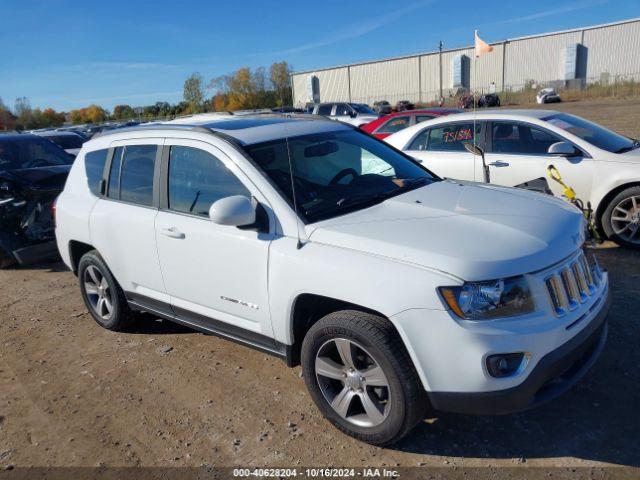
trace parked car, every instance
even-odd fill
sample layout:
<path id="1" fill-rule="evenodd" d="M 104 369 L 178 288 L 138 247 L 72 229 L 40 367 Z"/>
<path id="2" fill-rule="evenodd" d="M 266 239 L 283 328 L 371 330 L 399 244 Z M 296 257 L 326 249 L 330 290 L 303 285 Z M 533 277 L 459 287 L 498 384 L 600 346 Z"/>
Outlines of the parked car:
<path id="1" fill-rule="evenodd" d="M 84 144 L 57 204 L 57 243 L 65 263 L 78 275 L 82 298 L 95 321 L 108 330 L 124 329 L 135 311 L 143 311 L 251 346 L 282 358 L 291 366 L 302 363 L 303 378 L 317 407 L 339 430 L 369 443 L 381 445 L 399 440 L 433 409 L 469 413 L 505 413 L 533 407 L 565 391 L 588 370 L 604 347 L 609 299 L 608 275 L 583 255 L 583 215 L 564 201 L 521 190 L 442 180 L 405 155 L 351 126 L 325 120 L 259 116 L 186 125 L 168 124 L 109 133 Z"/>
<path id="2" fill-rule="evenodd" d="M 472 109 L 474 106 L 474 96 L 470 94 L 461 95 L 458 101 L 459 108 L 464 109 Z"/>
<path id="3" fill-rule="evenodd" d="M 500 99 L 498 95 L 494 93 L 490 93 L 488 94 L 484 94 L 479 97 L 477 104 L 479 108 L 498 107 L 500 106 Z"/>
<path id="4" fill-rule="evenodd" d="M 585 206 L 592 209 L 596 224 L 607 238 L 623 246 L 640 249 L 640 143 L 577 116 L 550 110 L 498 110 L 460 114 L 453 118 L 442 117 L 405 129 L 384 140 L 411 155 L 440 176 L 468 180 L 483 181 L 482 159 L 465 150 L 464 143 L 473 141 L 473 126 L 475 121 L 477 142 L 484 149 L 492 183 L 509 186 L 523 186 L 543 180 L 546 189 L 560 197 L 565 189 L 554 181 L 546 181 L 548 167 L 553 164 L 561 174 L 564 183 L 572 187 Z"/>
<path id="5" fill-rule="evenodd" d="M 15 263 L 26 264 L 39 262 L 57 256 L 51 212 L 52 203 L 57 195 L 62 191 L 73 157 L 53 143 L 38 136 L 30 134 L 0 134 L 0 268 L 5 268 Z"/>
<path id="6" fill-rule="evenodd" d="M 53 142 L 68 153 L 74 156 L 76 156 L 82 145 L 87 139 L 74 132 L 64 132 L 52 130 L 47 131 L 37 132 L 34 134 Z"/>
<path id="7" fill-rule="evenodd" d="M 372 134 L 379 139 L 383 139 L 390 135 L 410 126 L 432 119 L 439 116 L 448 115 L 461 112 L 464 110 L 451 108 L 437 108 L 433 108 L 413 110 L 393 113 L 389 115 L 381 117 L 361 127 L 362 130 Z"/>
<path id="8" fill-rule="evenodd" d="M 357 126 L 362 126 L 379 117 L 379 115 L 365 104 L 336 102 L 337 103 L 321 103 L 316 105 L 313 112 L 314 114 L 324 116 L 333 120 L 337 120 Z"/>
<path id="9" fill-rule="evenodd" d="M 391 105 L 388 101 L 384 100 L 380 101 L 374 102 L 374 111 L 378 113 L 380 115 L 386 115 L 392 113 L 393 110 Z"/>
<path id="10" fill-rule="evenodd" d="M 553 88 L 544 88 L 537 93 L 536 97 L 536 101 L 538 104 L 555 103 L 562 102 L 560 97 Z"/>
<path id="11" fill-rule="evenodd" d="M 407 100 L 401 100 L 397 102 L 395 109 L 398 113 L 399 112 L 416 109 L 415 108 L 415 104 Z"/>

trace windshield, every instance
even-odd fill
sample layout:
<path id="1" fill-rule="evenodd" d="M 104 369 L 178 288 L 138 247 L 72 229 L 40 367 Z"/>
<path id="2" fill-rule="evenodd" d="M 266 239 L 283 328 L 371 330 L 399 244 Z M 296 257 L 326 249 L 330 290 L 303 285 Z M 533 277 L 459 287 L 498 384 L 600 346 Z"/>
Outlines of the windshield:
<path id="1" fill-rule="evenodd" d="M 374 111 L 368 106 L 364 104 L 350 104 L 354 110 L 359 113 L 366 114 L 377 115 L 375 111 Z"/>
<path id="2" fill-rule="evenodd" d="M 43 136 L 43 138 L 47 139 L 55 143 L 59 146 L 64 149 L 77 149 L 81 148 L 83 143 L 83 139 L 77 135 L 73 134 L 74 135 L 53 135 Z"/>
<path id="3" fill-rule="evenodd" d="M 391 197 L 433 182 L 438 179 L 413 161 L 381 142 L 355 130 L 345 130 L 288 138 L 289 150 L 286 138 L 248 146 L 245 150 L 254 162 L 279 190 L 293 208 L 292 190 L 295 190 L 298 212 L 302 219 L 309 223 L 341 215 L 379 203 Z M 292 188 L 288 150 L 291 156 L 294 184 Z"/>
<path id="4" fill-rule="evenodd" d="M 69 165 L 73 163 L 74 158 L 52 142 L 33 135 L 13 135 L 6 137 L 0 136 L 0 170 L 9 170 L 62 165 Z"/>
<path id="5" fill-rule="evenodd" d="M 596 124 L 570 114 L 558 113 L 542 119 L 555 126 L 569 132 L 601 149 L 614 153 L 623 153 L 639 146 L 638 142 L 616 133 Z"/>

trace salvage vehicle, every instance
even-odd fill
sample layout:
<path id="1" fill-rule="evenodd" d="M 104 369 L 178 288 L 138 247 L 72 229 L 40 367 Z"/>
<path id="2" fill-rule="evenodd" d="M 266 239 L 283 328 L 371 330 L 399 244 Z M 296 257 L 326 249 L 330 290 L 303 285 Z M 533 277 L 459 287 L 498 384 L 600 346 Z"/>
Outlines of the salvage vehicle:
<path id="1" fill-rule="evenodd" d="M 553 103 L 557 103 L 561 102 L 561 98 L 553 88 L 544 88 L 537 93 L 536 98 L 536 102 L 539 104 Z"/>
<path id="2" fill-rule="evenodd" d="M 499 96 L 494 93 L 487 93 L 489 94 L 484 94 L 479 97 L 477 104 L 478 108 L 498 107 L 501 105 Z"/>
<path id="3" fill-rule="evenodd" d="M 481 414 L 509 413 L 531 408 L 559 395 L 580 379 L 595 362 L 606 341 L 609 303 L 609 275 L 583 253 L 583 217 L 577 209 L 562 200 L 522 190 L 477 183 L 442 180 L 405 154 L 347 124 L 315 117 L 260 116 L 186 124 L 170 123 L 110 132 L 85 143 L 57 202 L 56 240 L 64 261 L 79 278 L 80 293 L 95 322 L 111 331 L 125 328 L 139 310 L 238 342 L 282 358 L 290 366 L 301 364 L 304 380 L 317 407 L 339 430 L 371 444 L 384 445 L 400 439 L 433 410 Z"/>
<path id="4" fill-rule="evenodd" d="M 395 109 L 396 112 L 401 112 L 415 109 L 415 104 L 407 100 L 401 100 L 397 102 Z"/>
<path id="5" fill-rule="evenodd" d="M 464 110 L 452 108 L 435 108 L 412 110 L 394 113 L 379 118 L 359 128 L 371 134 L 377 138 L 382 139 L 405 128 L 434 118 L 438 116 L 448 115 L 461 112 Z"/>
<path id="6" fill-rule="evenodd" d="M 84 142 L 88 139 L 74 132 L 68 131 L 67 132 L 61 131 L 53 131 L 49 130 L 47 131 L 33 132 L 37 135 L 48 140 L 53 142 L 68 153 L 74 156 L 76 156 Z"/>
<path id="7" fill-rule="evenodd" d="M 483 181 L 485 166 L 490 173 L 490 182 L 499 185 L 529 188 L 562 196 L 566 190 L 563 184 L 546 178 L 549 167 L 561 173 L 564 185 L 570 185 L 603 236 L 625 247 L 640 248 L 640 142 L 626 137 L 577 116 L 550 110 L 494 110 L 456 115 L 455 119 L 442 117 L 410 127 L 386 138 L 385 141 L 422 162 L 428 168 L 443 177 L 465 180 Z M 466 150 L 465 144 L 474 141 L 485 151 L 484 159 Z"/>
<path id="8" fill-rule="evenodd" d="M 316 104 L 312 114 L 320 115 L 333 120 L 338 120 L 356 126 L 362 126 L 379 117 L 378 114 L 365 104 L 340 102 L 335 102 L 331 103 L 324 103 Z"/>
<path id="9" fill-rule="evenodd" d="M 74 157 L 68 154 L 52 142 L 31 134 L 0 134 L 0 268 L 4 268 L 16 263 L 27 264 L 48 260 L 58 255 L 54 234 L 52 207 L 55 198 L 62 190 Z"/>
<path id="10" fill-rule="evenodd" d="M 388 101 L 384 100 L 380 100 L 382 101 L 378 101 L 374 102 L 373 106 L 374 111 L 380 115 L 384 115 L 391 114 L 393 110 L 391 105 Z"/>

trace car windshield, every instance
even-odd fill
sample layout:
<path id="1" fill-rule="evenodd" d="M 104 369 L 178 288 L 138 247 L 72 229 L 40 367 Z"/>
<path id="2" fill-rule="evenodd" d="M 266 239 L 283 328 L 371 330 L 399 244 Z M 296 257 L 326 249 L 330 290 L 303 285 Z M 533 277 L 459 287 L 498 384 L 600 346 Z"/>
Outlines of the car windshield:
<path id="1" fill-rule="evenodd" d="M 364 104 L 351 104 L 354 110 L 355 110 L 359 113 L 376 115 L 376 112 L 374 111 L 368 106 Z"/>
<path id="2" fill-rule="evenodd" d="M 601 149 L 614 153 L 623 153 L 634 149 L 640 147 L 639 142 L 614 132 L 596 124 L 573 115 L 563 113 L 559 113 L 541 119 L 555 126 L 569 132 Z"/>
<path id="3" fill-rule="evenodd" d="M 43 136 L 43 138 L 47 139 L 53 142 L 59 146 L 64 149 L 78 149 L 82 147 L 83 142 L 82 138 L 75 134 L 73 135 L 53 135 Z"/>
<path id="4" fill-rule="evenodd" d="M 13 135 L 4 137 L 0 135 L 0 170 L 12 170 L 30 168 L 64 165 L 69 165 L 73 163 L 74 157 L 68 154 L 59 147 L 50 141 L 33 135 Z"/>
<path id="5" fill-rule="evenodd" d="M 379 203 L 391 197 L 431 183 L 439 179 L 412 160 L 381 142 L 355 130 L 326 132 L 289 138 L 283 139 L 261 143 L 244 147 L 251 159 L 279 190 L 292 207 L 294 190 L 298 213 L 305 222 L 310 223 L 341 215 Z M 291 176 L 293 170 L 293 183 Z"/>

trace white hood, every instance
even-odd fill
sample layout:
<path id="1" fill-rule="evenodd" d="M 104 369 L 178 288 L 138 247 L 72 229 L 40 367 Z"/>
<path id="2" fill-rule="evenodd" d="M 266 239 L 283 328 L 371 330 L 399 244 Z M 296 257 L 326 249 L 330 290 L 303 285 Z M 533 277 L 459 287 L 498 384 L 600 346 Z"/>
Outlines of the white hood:
<path id="1" fill-rule="evenodd" d="M 465 280 L 486 280 L 517 275 L 543 269 L 563 259 L 580 247 L 584 240 L 583 218 L 579 210 L 563 200 L 524 190 L 477 183 L 448 181 L 435 183 L 387 200 L 379 205 L 313 225 L 309 240 L 387 257 L 449 273 Z"/>

